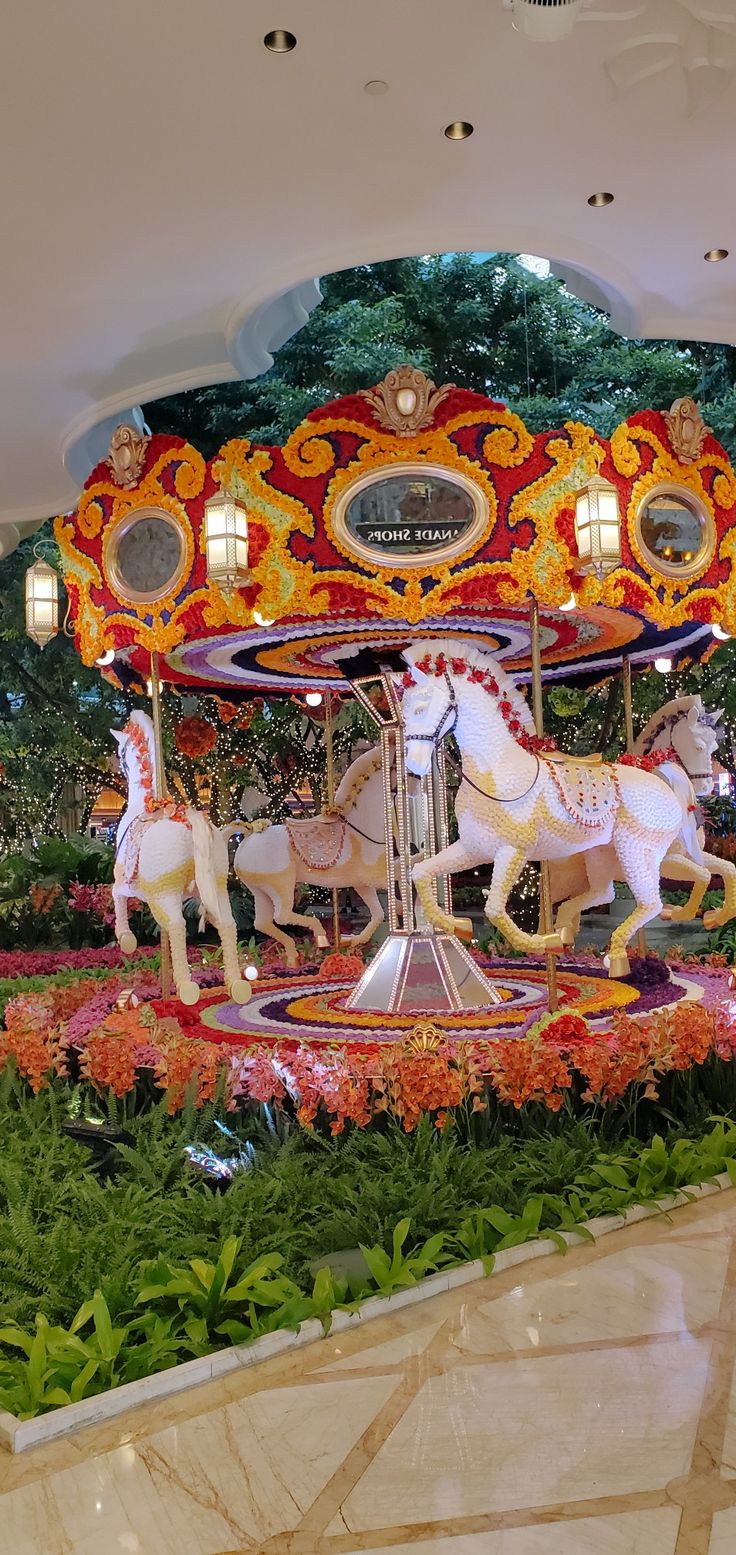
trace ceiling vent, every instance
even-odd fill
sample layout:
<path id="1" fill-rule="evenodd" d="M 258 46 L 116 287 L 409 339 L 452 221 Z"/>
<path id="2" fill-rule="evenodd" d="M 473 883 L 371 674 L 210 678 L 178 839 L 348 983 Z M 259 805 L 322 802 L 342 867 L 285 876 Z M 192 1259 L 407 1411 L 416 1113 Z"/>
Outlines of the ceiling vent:
<path id="1" fill-rule="evenodd" d="M 555 42 L 561 40 L 570 33 L 582 8 L 582 0 L 512 0 L 511 6 L 514 18 L 514 25 L 519 32 L 531 40 L 542 42 Z"/>

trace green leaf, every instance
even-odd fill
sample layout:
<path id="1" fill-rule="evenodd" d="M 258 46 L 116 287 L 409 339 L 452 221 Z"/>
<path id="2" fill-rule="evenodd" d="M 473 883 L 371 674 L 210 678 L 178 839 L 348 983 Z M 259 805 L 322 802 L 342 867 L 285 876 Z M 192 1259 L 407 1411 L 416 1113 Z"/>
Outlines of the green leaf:
<path id="1" fill-rule="evenodd" d="M 381 1289 L 385 1287 L 391 1278 L 391 1263 L 384 1250 L 380 1247 L 369 1248 L 360 1243 L 360 1250 L 375 1284 Z"/>
<path id="2" fill-rule="evenodd" d="M 70 1387 L 69 1394 L 71 1402 L 78 1402 L 85 1397 L 88 1384 L 97 1373 L 99 1363 L 95 1360 L 89 1360 L 73 1380 Z"/>
<path id="3" fill-rule="evenodd" d="M 411 1221 L 410 1217 L 405 1217 L 397 1223 L 394 1229 L 392 1237 L 393 1265 L 398 1268 L 401 1262 L 403 1247 L 409 1232 Z"/>

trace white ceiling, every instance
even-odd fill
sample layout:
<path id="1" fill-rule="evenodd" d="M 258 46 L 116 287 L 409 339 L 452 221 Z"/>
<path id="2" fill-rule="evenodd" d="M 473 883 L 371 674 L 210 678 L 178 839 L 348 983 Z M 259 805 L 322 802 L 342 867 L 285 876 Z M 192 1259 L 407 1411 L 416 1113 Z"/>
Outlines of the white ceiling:
<path id="1" fill-rule="evenodd" d="M 357 262 L 431 251 L 505 249 L 545 255 L 591 295 L 606 298 L 616 327 L 629 334 L 736 340 L 736 202 L 733 196 L 736 96 L 729 88 L 729 49 L 736 47 L 736 0 L 604 0 L 597 0 L 568 39 L 555 45 L 533 44 L 515 32 L 500 0 L 165 0 L 129 0 L 121 10 L 98 0 L 32 1 L 5 9 L 0 71 L 0 523 L 21 525 L 73 505 L 78 488 L 63 464 L 98 421 L 165 393 L 262 369 L 269 343 L 283 335 L 283 307 L 295 323 L 308 309 L 303 282 Z M 263 48 L 263 34 L 274 26 L 291 27 L 299 41 L 293 53 L 275 56 Z M 464 143 L 446 140 L 442 128 L 453 119 L 470 119 L 476 132 Z M 613 206 L 591 210 L 585 197 L 601 188 L 615 193 Z M 723 264 L 705 264 L 704 251 L 719 245 L 732 250 Z M 364 84 L 379 77 L 390 89 L 382 95 L 367 95 Z"/>

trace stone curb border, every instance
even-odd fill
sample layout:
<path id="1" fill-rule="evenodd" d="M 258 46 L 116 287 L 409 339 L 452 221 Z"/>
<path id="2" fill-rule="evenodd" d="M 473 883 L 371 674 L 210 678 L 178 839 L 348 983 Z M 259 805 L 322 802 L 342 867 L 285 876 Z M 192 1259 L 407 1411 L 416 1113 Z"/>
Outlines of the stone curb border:
<path id="1" fill-rule="evenodd" d="M 481 1259 L 427 1277 L 415 1286 L 387 1297 L 368 1297 L 357 1312 L 334 1311 L 327 1336 L 319 1319 L 307 1320 L 297 1332 L 282 1330 L 261 1337 L 249 1345 L 235 1346 L 177 1366 L 28 1421 L 19 1421 L 7 1411 L 0 1410 L 0 1446 L 16 1453 L 69 1434 L 85 1426 L 106 1421 L 146 1402 L 169 1397 L 244 1367 L 248 1367 L 386 1315 L 403 1307 L 420 1303 L 446 1291 L 486 1277 Z M 620 1215 L 600 1216 L 583 1224 L 595 1239 L 733 1187 L 728 1173 L 722 1173 L 709 1183 L 685 1188 L 649 1204 L 633 1206 Z M 553 1241 L 542 1238 L 496 1253 L 493 1275 L 509 1268 L 559 1252 Z M 569 1247 L 585 1245 L 586 1238 L 574 1232 L 562 1232 L 562 1237 Z"/>

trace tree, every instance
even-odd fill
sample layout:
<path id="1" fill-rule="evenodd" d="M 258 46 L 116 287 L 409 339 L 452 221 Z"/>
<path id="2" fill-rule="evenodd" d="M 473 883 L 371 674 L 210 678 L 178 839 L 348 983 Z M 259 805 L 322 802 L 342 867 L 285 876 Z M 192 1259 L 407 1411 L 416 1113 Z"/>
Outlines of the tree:
<path id="1" fill-rule="evenodd" d="M 2 562 L 0 610 L 0 850 L 40 833 L 51 833 L 59 829 L 59 809 L 65 784 L 78 786 L 82 794 L 82 817 L 84 821 L 103 786 L 111 786 L 125 793 L 111 766 L 112 745 L 109 727 L 122 721 L 132 703 L 104 681 L 97 670 L 84 668 L 68 638 L 62 632 L 42 650 L 25 635 L 23 579 L 39 540 L 47 542 L 46 553 L 53 562 L 53 538 L 49 529 L 41 530 Z"/>

